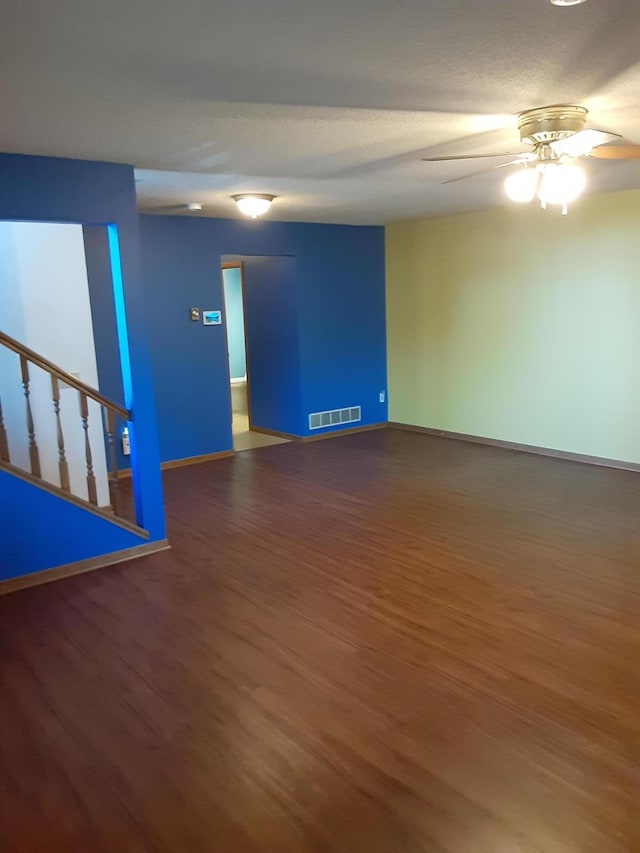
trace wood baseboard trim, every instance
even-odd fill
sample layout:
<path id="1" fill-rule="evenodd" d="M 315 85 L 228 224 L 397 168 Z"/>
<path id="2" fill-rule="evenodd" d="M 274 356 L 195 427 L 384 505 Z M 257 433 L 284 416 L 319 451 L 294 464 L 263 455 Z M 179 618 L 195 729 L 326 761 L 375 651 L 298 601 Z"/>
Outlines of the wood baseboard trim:
<path id="1" fill-rule="evenodd" d="M 586 464 L 636 472 L 640 472 L 640 463 L 632 462 L 565 451 L 508 441 L 432 428 L 394 422 L 390 422 L 386 425 L 390 428 L 471 443 L 486 445 L 518 452 L 522 452 Z"/>
<path id="2" fill-rule="evenodd" d="M 161 463 L 161 470 L 169 470 L 182 467 L 209 462 L 231 457 L 236 455 L 236 450 L 226 450 L 202 455 L 172 460 Z"/>
<path id="3" fill-rule="evenodd" d="M 296 442 L 301 442 L 302 437 L 296 435 L 269 429 L 250 425 L 250 431 L 285 439 Z"/>
<path id="4" fill-rule="evenodd" d="M 387 422 L 381 422 L 379 423 L 350 428 L 335 430 L 316 435 L 305 436 L 299 439 L 302 443 L 308 443 L 328 439 L 342 437 L 354 434 L 361 433 L 383 429 L 387 427 Z"/>
<path id="5" fill-rule="evenodd" d="M 352 434 L 382 429 L 387 426 L 387 422 L 383 422 L 375 424 L 358 427 L 333 430 L 316 435 L 304 436 L 300 436 L 259 427 L 252 426 L 251 431 L 275 436 L 299 443 L 308 443 L 326 439 L 336 438 Z"/>
<path id="6" fill-rule="evenodd" d="M 198 456 L 188 457 L 162 462 L 160 467 L 163 471 L 217 460 L 230 457 L 236 455 L 236 450 L 228 450 Z M 131 469 L 123 469 L 118 472 L 118 479 L 125 479 L 131 477 Z"/>
<path id="7" fill-rule="evenodd" d="M 171 547 L 167 539 L 163 539 L 122 550 L 82 560 L 45 570 L 6 580 L 0 582 L 0 595 L 11 593 L 19 590 L 41 585 L 75 575 L 92 571 L 144 556 L 167 550 Z"/>

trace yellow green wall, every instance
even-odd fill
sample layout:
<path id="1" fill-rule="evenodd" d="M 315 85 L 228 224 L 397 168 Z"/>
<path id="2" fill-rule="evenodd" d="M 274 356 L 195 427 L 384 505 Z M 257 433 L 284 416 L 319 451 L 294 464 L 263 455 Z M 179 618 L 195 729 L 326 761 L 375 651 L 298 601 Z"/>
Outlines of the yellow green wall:
<path id="1" fill-rule="evenodd" d="M 543 212 L 533 206 L 518 206 L 444 218 L 394 224 L 386 228 L 389 420 L 640 463 L 640 190 L 583 198 L 564 218 L 556 208 Z"/>

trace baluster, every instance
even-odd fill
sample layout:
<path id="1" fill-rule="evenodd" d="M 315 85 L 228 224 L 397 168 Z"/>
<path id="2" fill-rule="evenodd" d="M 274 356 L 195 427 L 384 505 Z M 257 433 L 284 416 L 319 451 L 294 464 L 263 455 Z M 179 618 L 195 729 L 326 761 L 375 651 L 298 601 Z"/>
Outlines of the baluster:
<path id="1" fill-rule="evenodd" d="M 28 361 L 24 356 L 20 355 L 20 361 L 22 380 L 26 406 L 26 413 L 27 429 L 29 441 L 29 451 L 31 472 L 34 476 L 41 477 L 41 471 L 38 447 L 35 440 L 35 430 L 30 401 L 30 382 Z"/>
<path id="2" fill-rule="evenodd" d="M 113 411 L 109 409 L 102 409 L 106 414 L 106 429 L 108 441 L 110 462 L 109 479 L 109 487 L 111 503 L 112 508 L 116 516 L 120 515 L 119 509 L 120 501 L 120 485 L 118 477 L 118 472 L 115 442 L 115 415 Z"/>
<path id="3" fill-rule="evenodd" d="M 51 380 L 53 404 L 56 420 L 57 441 L 58 447 L 60 484 L 62 489 L 66 491 L 70 491 L 70 486 L 68 464 L 66 458 L 63 434 L 60 415 L 60 391 L 58 378 L 53 374 L 51 374 Z"/>
<path id="4" fill-rule="evenodd" d="M 92 456 L 88 432 L 88 406 L 87 397 L 84 392 L 79 391 L 80 411 L 85 439 L 85 453 L 87 472 L 87 477 L 88 497 L 90 502 L 97 506 L 97 493 L 95 476 L 93 470 Z"/>
<path id="5" fill-rule="evenodd" d="M 8 440 L 3 418 L 2 406 L 0 400 L 0 460 L 6 462 L 10 462 Z"/>

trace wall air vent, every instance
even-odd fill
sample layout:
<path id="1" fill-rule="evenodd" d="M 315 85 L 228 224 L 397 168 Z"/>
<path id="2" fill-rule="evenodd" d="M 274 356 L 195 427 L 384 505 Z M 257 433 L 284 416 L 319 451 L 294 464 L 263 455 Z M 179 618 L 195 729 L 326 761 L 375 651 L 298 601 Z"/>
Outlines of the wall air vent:
<path id="1" fill-rule="evenodd" d="M 357 406 L 347 408 L 309 414 L 309 429 L 312 430 L 351 423 L 355 423 L 361 421 L 361 406 Z"/>

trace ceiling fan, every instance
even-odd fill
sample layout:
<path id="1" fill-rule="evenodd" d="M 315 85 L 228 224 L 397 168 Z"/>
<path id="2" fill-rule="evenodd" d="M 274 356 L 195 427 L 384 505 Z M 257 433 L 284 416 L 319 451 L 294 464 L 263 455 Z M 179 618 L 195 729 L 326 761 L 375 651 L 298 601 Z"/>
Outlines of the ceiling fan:
<path id="1" fill-rule="evenodd" d="M 579 164 L 579 158 L 593 158 L 611 160 L 629 160 L 640 159 L 640 145 L 623 145 L 610 143 L 622 138 L 620 134 L 585 127 L 588 110 L 581 106 L 561 104 L 527 110 L 517 115 L 521 142 L 532 147 L 520 153 L 480 154 L 428 157 L 422 159 L 428 162 L 437 162 L 514 156 L 516 158 L 492 168 L 448 180 L 443 183 L 451 183 L 510 166 L 519 165 L 523 167 L 507 177 L 504 189 L 513 201 L 529 202 L 538 197 L 544 210 L 548 204 L 561 205 L 563 214 L 567 213 L 568 204 L 576 199 L 585 188 L 587 175 Z"/>

